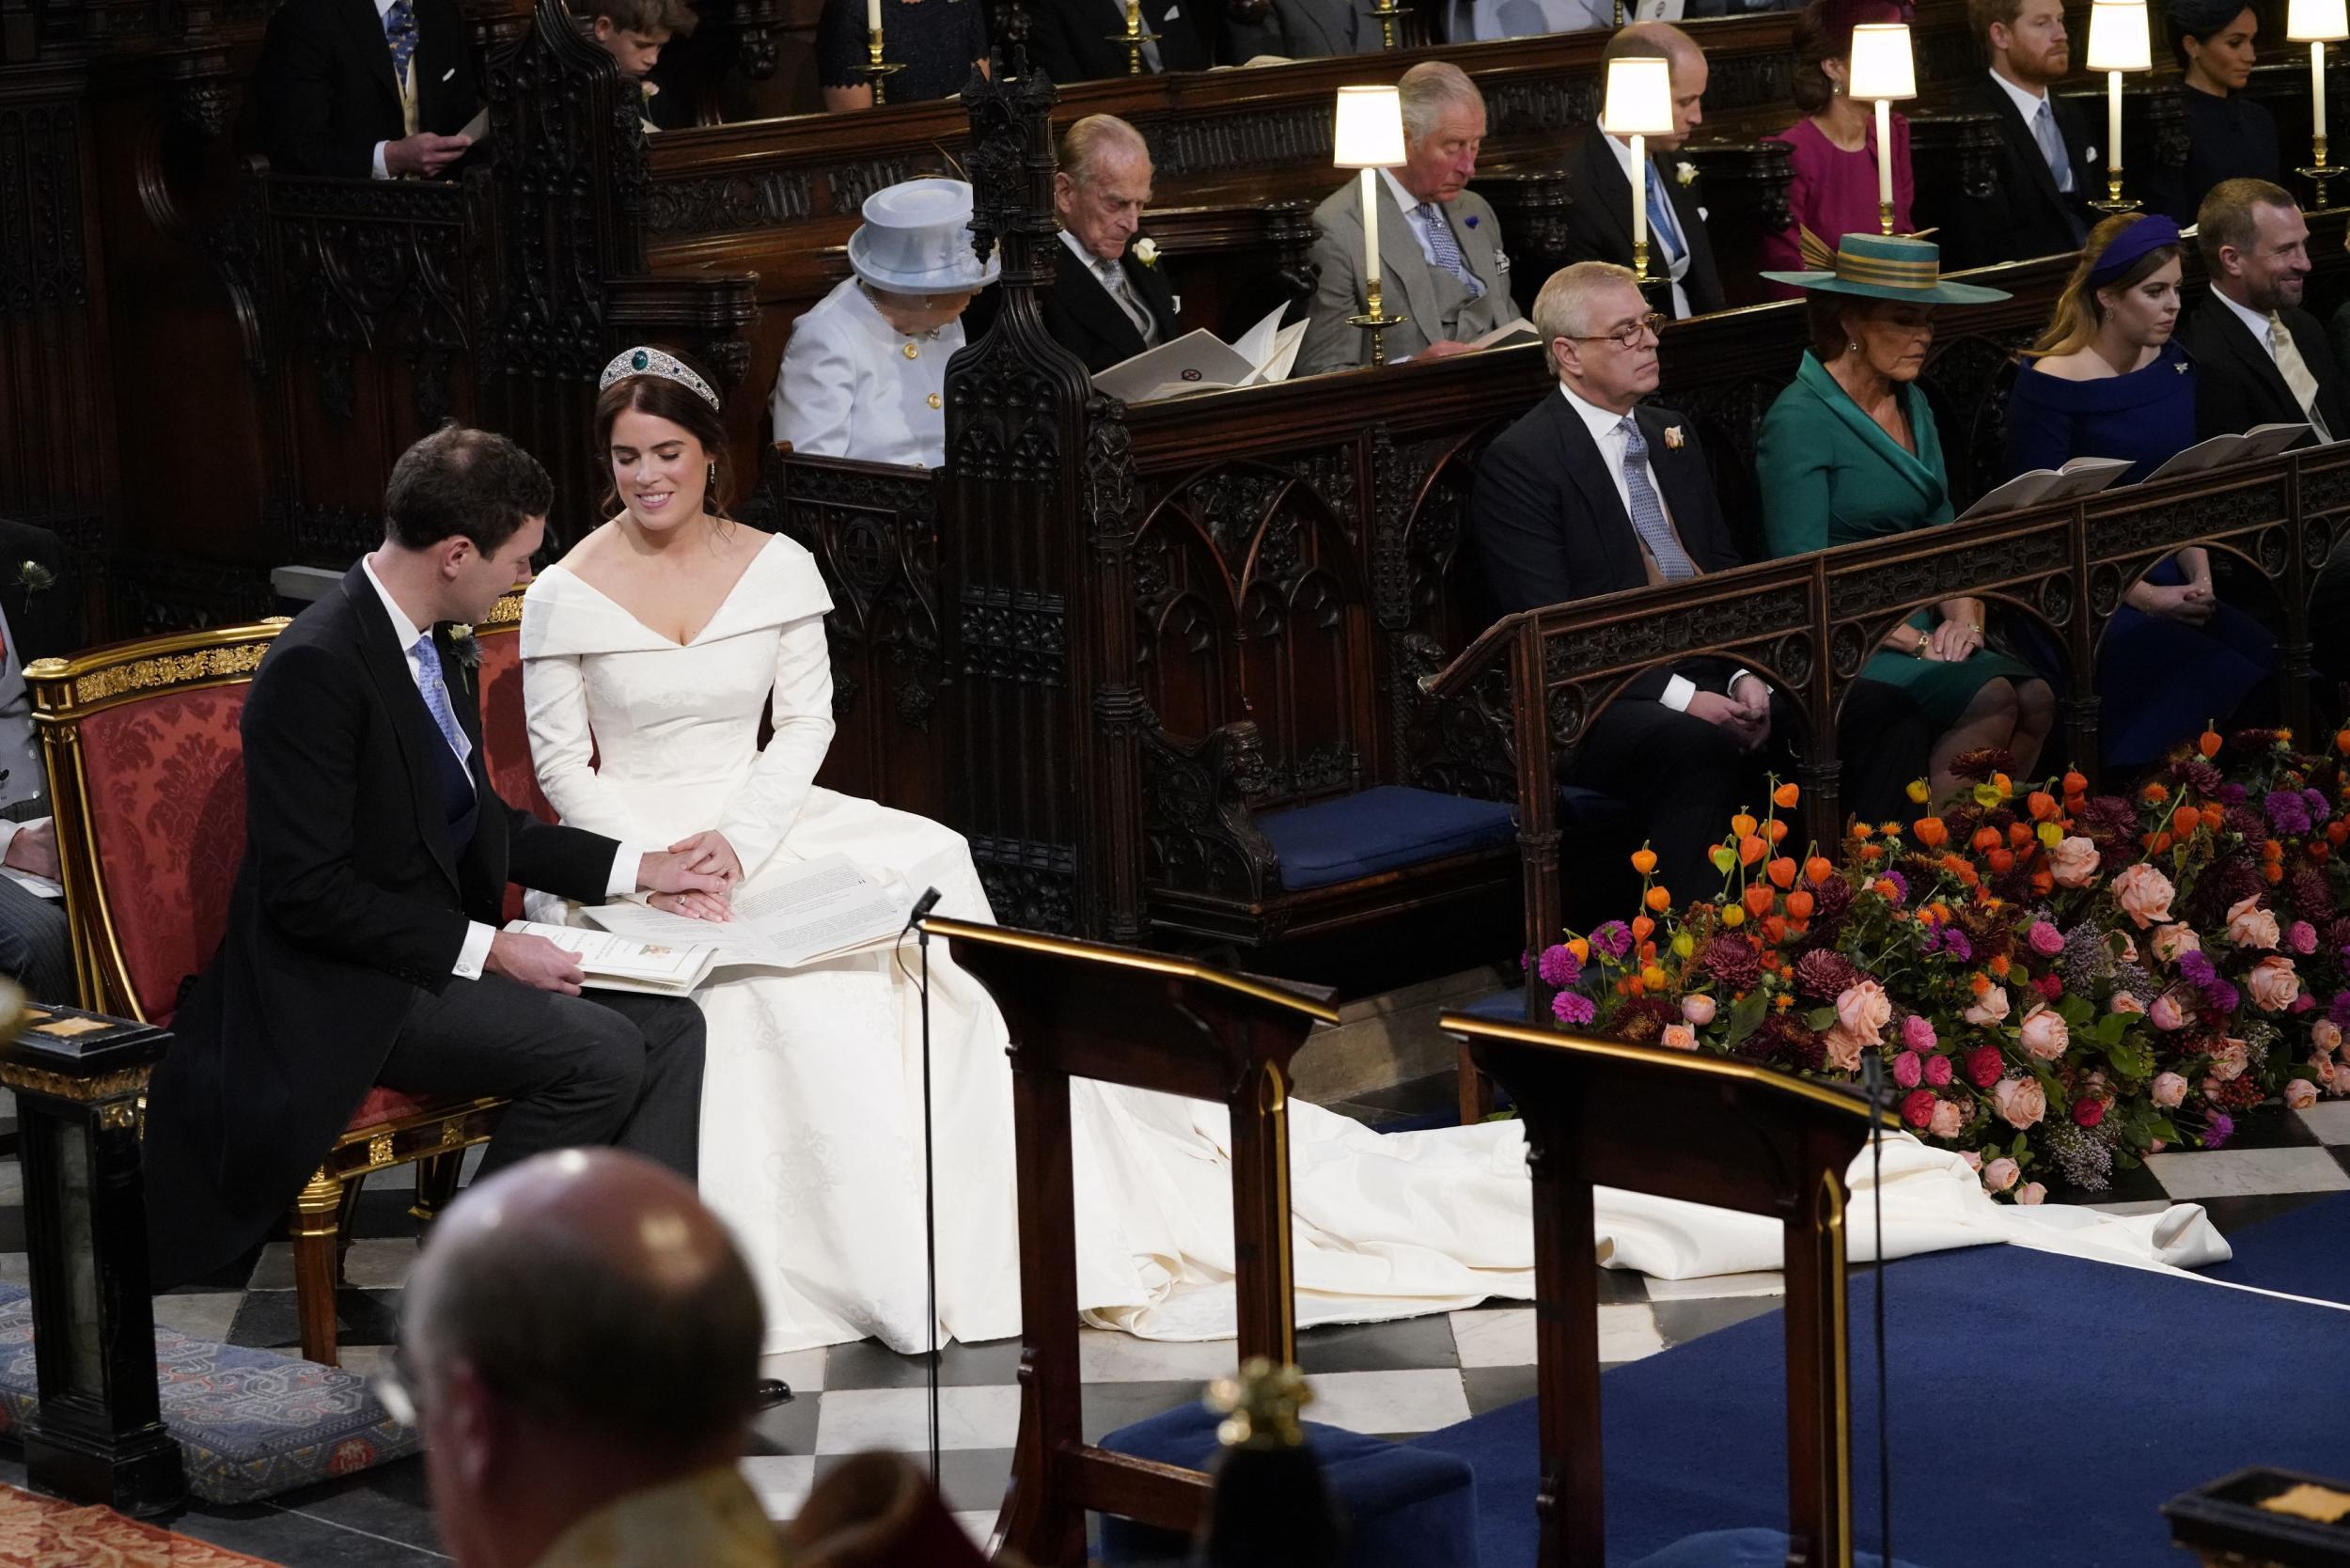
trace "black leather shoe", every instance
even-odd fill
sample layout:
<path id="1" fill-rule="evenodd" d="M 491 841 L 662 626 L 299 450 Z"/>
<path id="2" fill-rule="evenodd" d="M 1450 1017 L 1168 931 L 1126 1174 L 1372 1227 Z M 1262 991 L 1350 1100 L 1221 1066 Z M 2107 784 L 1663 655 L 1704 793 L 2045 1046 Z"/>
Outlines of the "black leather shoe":
<path id="1" fill-rule="evenodd" d="M 752 1404 L 755 1411 L 763 1411 L 791 1401 L 794 1397 L 792 1389 L 787 1383 L 776 1379 L 761 1379 L 755 1382 Z"/>

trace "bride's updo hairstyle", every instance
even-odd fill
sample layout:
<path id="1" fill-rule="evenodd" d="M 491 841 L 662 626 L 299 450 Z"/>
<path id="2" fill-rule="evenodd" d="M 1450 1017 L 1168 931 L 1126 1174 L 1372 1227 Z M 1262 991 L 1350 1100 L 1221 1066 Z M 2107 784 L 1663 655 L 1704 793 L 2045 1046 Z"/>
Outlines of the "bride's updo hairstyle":
<path id="1" fill-rule="evenodd" d="M 713 520 L 726 519 L 733 493 L 733 472 L 726 435 L 717 408 L 686 383 L 659 374 L 629 374 L 612 382 L 600 393 L 595 415 L 596 448 L 602 468 L 603 505 L 608 515 L 621 506 L 612 474 L 611 441 L 614 425 L 622 413 L 633 410 L 652 416 L 683 429 L 703 447 L 708 464 L 703 510 Z"/>

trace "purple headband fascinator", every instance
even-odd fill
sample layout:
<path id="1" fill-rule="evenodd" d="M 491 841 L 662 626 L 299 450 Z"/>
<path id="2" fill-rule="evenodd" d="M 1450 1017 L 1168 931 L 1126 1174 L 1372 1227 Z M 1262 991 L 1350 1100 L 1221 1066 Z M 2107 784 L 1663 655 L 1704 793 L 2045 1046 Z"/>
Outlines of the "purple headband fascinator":
<path id="1" fill-rule="evenodd" d="M 2150 253 L 2165 246 L 2178 246 L 2182 241 L 2180 230 L 2172 219 L 2157 214 L 2143 215 L 2113 238 L 2088 274 L 2091 286 L 2101 288 L 2119 277 Z"/>

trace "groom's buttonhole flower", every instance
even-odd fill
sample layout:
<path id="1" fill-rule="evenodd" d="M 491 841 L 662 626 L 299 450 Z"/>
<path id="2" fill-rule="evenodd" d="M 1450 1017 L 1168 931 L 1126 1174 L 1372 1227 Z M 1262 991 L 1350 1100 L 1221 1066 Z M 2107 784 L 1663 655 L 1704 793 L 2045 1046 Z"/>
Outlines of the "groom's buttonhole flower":
<path id="1" fill-rule="evenodd" d="M 16 582 L 28 595 L 49 589 L 56 584 L 55 574 L 39 561 L 27 558 L 20 562 L 16 573 Z"/>

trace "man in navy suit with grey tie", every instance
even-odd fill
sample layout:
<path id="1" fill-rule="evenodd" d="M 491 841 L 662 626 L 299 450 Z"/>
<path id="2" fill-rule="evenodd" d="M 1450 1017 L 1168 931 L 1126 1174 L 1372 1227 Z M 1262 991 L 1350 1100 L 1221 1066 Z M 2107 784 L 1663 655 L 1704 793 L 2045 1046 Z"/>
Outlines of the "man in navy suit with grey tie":
<path id="1" fill-rule="evenodd" d="M 286 0 L 271 20 L 256 82 L 265 142 L 274 172 L 359 178 L 432 177 L 462 156 L 472 144 L 462 132 L 478 109 L 478 93 L 462 20 L 453 0 Z"/>

